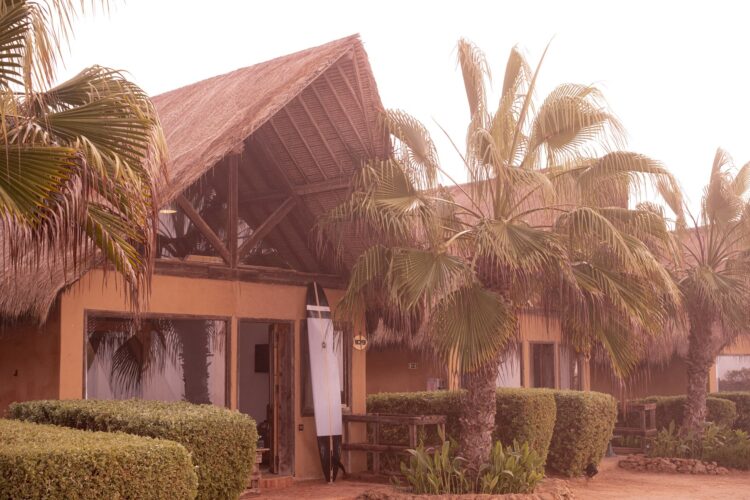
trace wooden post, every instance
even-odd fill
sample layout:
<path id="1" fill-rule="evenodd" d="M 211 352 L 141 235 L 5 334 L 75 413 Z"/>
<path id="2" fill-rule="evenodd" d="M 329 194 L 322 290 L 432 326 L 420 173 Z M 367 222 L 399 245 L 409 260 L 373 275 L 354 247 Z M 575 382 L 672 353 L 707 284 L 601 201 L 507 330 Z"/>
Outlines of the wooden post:
<path id="1" fill-rule="evenodd" d="M 380 474 L 380 451 L 373 451 L 373 472 L 376 476 Z M 377 422 L 373 425 L 375 426 L 374 439 L 374 444 L 380 444 L 380 424 L 381 423 Z"/>
<path id="2" fill-rule="evenodd" d="M 409 423 L 408 427 L 409 431 L 409 445 L 411 449 L 412 449 L 416 448 L 417 444 L 417 424 L 415 423 Z"/>

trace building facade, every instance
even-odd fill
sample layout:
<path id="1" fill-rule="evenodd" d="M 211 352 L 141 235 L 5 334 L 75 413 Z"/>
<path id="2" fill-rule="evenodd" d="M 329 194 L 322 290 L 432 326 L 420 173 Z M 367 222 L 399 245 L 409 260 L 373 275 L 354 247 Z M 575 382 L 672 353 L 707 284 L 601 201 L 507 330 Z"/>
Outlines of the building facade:
<path id="1" fill-rule="evenodd" d="M 40 305 L 42 287 L 52 289 L 43 322 L 20 319 L 5 325 L 0 341 L 0 413 L 12 402 L 34 399 L 112 399 L 141 398 L 215 404 L 247 413 L 257 421 L 263 446 L 271 448 L 265 459 L 269 472 L 304 478 L 323 477 L 317 449 L 307 350 L 305 311 L 307 285 L 314 281 L 324 286 L 330 304 L 335 304 L 345 285 L 342 271 L 358 251 L 354 240 L 342 266 L 309 238 L 315 219 L 346 199 L 351 177 L 364 160 L 388 155 L 390 141 L 376 122 L 382 106 L 363 45 L 356 35 L 180 88 L 154 98 L 170 152 L 165 177 L 157 186 L 160 203 L 157 257 L 149 297 L 135 321 L 119 277 L 93 260 L 79 269 L 52 270 L 25 281 L 31 309 Z M 365 412 L 366 353 L 352 348 L 352 336 L 362 333 L 362 325 L 338 325 L 336 333 L 344 412 Z M 20 286 L 21 278 L 4 276 Z M 348 464 L 355 471 L 365 463 Z"/>

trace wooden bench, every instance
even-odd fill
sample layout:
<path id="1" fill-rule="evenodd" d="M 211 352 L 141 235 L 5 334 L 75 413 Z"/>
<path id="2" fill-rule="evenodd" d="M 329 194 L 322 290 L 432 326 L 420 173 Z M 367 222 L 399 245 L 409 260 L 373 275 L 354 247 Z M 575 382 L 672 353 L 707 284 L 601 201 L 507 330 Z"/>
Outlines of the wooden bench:
<path id="1" fill-rule="evenodd" d="M 613 446 L 614 451 L 619 454 L 642 453 L 646 451 L 649 440 L 657 435 L 656 420 L 656 403 L 650 403 L 640 404 L 625 403 L 623 408 L 620 409 L 620 417 L 613 433 L 613 437 L 623 438 L 629 436 L 633 436 L 640 437 L 641 447 Z M 628 415 L 638 414 L 638 427 L 628 426 Z"/>
<path id="2" fill-rule="evenodd" d="M 435 425 L 440 436 L 445 434 L 446 417 L 442 415 L 420 415 L 416 416 L 389 414 L 352 414 L 343 416 L 344 432 L 342 450 L 348 453 L 348 462 L 351 463 L 351 452 L 363 452 L 372 454 L 373 474 L 380 475 L 384 473 L 393 474 L 392 471 L 381 471 L 381 454 L 388 453 L 407 454 L 406 450 L 416 448 L 418 444 L 418 437 L 420 433 L 426 426 Z M 381 443 L 381 425 L 402 425 L 408 427 L 408 443 L 401 444 Z M 350 423 L 363 423 L 373 427 L 373 442 L 351 442 L 351 431 L 349 427 Z"/>

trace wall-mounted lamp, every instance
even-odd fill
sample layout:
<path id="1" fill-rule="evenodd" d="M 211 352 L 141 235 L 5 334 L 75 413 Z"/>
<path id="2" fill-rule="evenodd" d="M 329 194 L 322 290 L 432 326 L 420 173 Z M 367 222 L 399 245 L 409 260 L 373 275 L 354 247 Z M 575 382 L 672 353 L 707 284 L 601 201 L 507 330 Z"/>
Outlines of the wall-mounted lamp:
<path id="1" fill-rule="evenodd" d="M 160 214 L 173 214 L 177 213 L 177 211 L 174 205 L 174 204 L 171 203 L 161 208 L 159 211 Z"/>

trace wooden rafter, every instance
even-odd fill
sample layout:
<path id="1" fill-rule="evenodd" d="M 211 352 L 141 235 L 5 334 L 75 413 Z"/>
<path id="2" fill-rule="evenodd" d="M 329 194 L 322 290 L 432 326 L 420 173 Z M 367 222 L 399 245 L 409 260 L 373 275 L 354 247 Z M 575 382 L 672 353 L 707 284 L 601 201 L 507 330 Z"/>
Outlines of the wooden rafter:
<path id="1" fill-rule="evenodd" d="M 362 105 L 362 111 L 370 142 L 369 143 L 374 145 L 374 138 L 371 127 L 367 107 L 364 103 L 365 103 L 364 91 L 363 90 L 361 76 L 359 69 L 358 53 L 354 53 L 352 59 L 357 86 L 359 93 L 359 98 Z"/>
<path id="2" fill-rule="evenodd" d="M 211 244 L 226 262 L 227 264 L 231 265 L 231 254 L 221 240 L 195 209 L 191 203 L 181 193 L 176 199 L 177 203 L 187 216 L 203 234 L 208 239 Z"/>
<path id="3" fill-rule="evenodd" d="M 291 243 L 288 247 L 288 251 L 294 254 L 297 259 L 303 262 L 306 267 L 313 270 L 317 267 L 324 268 L 325 266 L 316 258 L 310 256 L 309 246 L 298 236 L 297 231 L 292 230 L 287 232 L 287 236 Z M 267 150 L 261 141 L 255 140 L 251 143 L 257 145 L 260 153 L 264 156 L 266 161 L 270 164 L 280 173 L 290 195 L 295 197 L 299 197 L 294 191 L 294 187 L 284 171 Z M 307 252 L 297 253 L 295 250 L 295 243 L 309 250 Z M 290 225 L 298 227 L 300 220 L 292 220 Z M 311 227 L 310 223 L 307 227 Z"/>
<path id="4" fill-rule="evenodd" d="M 337 155 L 333 151 L 328 141 L 314 118 L 302 96 L 304 94 L 299 94 L 296 99 L 300 104 L 307 118 L 318 134 L 326 150 L 334 162 L 338 167 L 340 175 L 344 173 L 343 165 L 339 161 Z"/>
<path id="5" fill-rule="evenodd" d="M 336 69 L 355 101 L 363 114 L 365 113 L 364 104 L 361 98 L 361 96 L 356 93 L 348 79 L 341 68 L 340 64 L 336 64 Z M 352 63 L 356 65 L 356 62 L 352 60 Z"/>
<path id="6" fill-rule="evenodd" d="M 294 187 L 293 191 L 296 195 L 300 196 L 323 193 L 327 192 L 340 190 L 348 188 L 350 184 L 350 178 L 346 177 L 335 177 L 323 182 L 316 182 Z M 289 196 L 289 192 L 273 191 L 268 192 L 246 193 L 246 199 L 241 202 L 243 204 L 251 204 L 285 198 Z"/>
<path id="7" fill-rule="evenodd" d="M 256 227 L 266 219 L 269 213 L 265 213 L 264 205 L 256 205 L 250 210 L 246 204 L 241 204 L 238 208 L 238 216 L 245 220 L 248 226 L 252 227 Z M 300 269 L 304 267 L 302 263 L 293 251 L 286 249 L 290 249 L 290 244 L 283 231 L 279 230 L 274 236 L 275 241 L 269 241 L 274 247 L 288 250 L 283 253 L 284 259 L 290 263 L 293 268 Z M 253 178 L 253 182 L 258 188 L 266 190 L 268 193 L 269 187 L 263 169 L 255 169 L 256 174 Z M 250 193 L 250 182 L 246 177 L 246 173 L 245 169 L 239 169 L 239 188 L 242 193 Z M 288 197 L 288 194 L 283 194 L 282 199 Z M 267 238 L 271 240 L 271 235 Z"/>
<path id="8" fill-rule="evenodd" d="M 270 231 L 275 228 L 296 205 L 296 198 L 289 197 L 259 226 L 255 229 L 250 237 L 242 245 L 238 251 L 238 259 L 242 259 L 267 236 Z"/>
<path id="9" fill-rule="evenodd" d="M 310 156 L 312 158 L 313 162 L 322 176 L 324 180 L 328 178 L 318 160 L 316 156 L 309 145 L 302 132 L 299 128 L 296 122 L 287 109 L 287 107 L 283 107 L 282 111 L 289 121 L 291 123 L 292 127 Z"/>
<path id="10" fill-rule="evenodd" d="M 333 96 L 343 113 L 353 131 L 364 150 L 367 154 L 372 155 L 372 151 L 367 145 L 365 141 L 362 138 L 352 119 L 334 86 L 327 74 L 328 73 L 324 73 L 323 77 L 330 89 Z M 356 102 L 356 96 L 355 99 Z"/>
<path id="11" fill-rule="evenodd" d="M 312 91 L 324 114 L 336 132 L 341 142 L 348 152 L 353 162 L 356 163 L 360 158 L 351 148 L 345 139 L 342 131 L 339 127 L 336 121 L 333 120 L 318 91 L 313 82 L 309 87 Z M 363 150 L 367 150 L 366 146 L 362 143 Z"/>
<path id="12" fill-rule="evenodd" d="M 270 126 L 273 132 L 292 163 L 302 177 L 307 183 L 309 180 L 302 169 L 300 167 L 282 137 L 275 125 L 272 119 L 267 122 Z M 288 178 L 285 173 L 284 176 L 288 182 Z"/>

